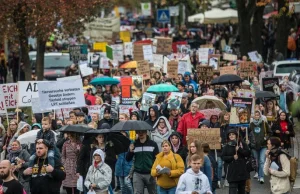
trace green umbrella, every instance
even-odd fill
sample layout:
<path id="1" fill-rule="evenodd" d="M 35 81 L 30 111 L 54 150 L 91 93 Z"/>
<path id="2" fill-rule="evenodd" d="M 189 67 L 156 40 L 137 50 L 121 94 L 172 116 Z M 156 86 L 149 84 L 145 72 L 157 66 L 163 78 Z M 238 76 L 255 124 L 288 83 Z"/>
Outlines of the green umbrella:
<path id="1" fill-rule="evenodd" d="M 163 92 L 176 92 L 180 91 L 174 86 L 169 84 L 156 84 L 158 85 L 153 85 L 148 88 L 147 91 L 148 92 L 158 93 Z"/>

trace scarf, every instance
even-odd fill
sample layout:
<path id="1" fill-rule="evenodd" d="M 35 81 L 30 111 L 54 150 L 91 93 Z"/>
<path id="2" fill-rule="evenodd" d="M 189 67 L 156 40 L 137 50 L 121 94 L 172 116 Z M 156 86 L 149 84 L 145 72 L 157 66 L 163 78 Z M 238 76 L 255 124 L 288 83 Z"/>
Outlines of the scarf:
<path id="1" fill-rule="evenodd" d="M 8 159 L 11 163 L 15 163 L 16 158 L 17 158 L 22 150 L 20 147 L 18 150 L 11 150 L 11 148 L 8 152 L 9 154 L 8 155 Z"/>
<path id="2" fill-rule="evenodd" d="M 94 167 L 97 168 L 99 167 L 97 166 L 101 163 L 99 162 L 94 161 Z"/>
<path id="3" fill-rule="evenodd" d="M 174 153 L 177 153 L 178 149 L 179 150 L 181 142 L 180 143 L 180 138 L 179 141 L 177 145 L 175 146 L 171 141 L 171 143 L 173 150 Z"/>
<path id="4" fill-rule="evenodd" d="M 260 124 L 261 124 L 263 120 L 262 121 L 262 117 L 261 116 L 258 120 L 254 119 L 253 120 L 253 124 L 256 126 L 260 126 Z"/>
<path id="5" fill-rule="evenodd" d="M 162 135 L 165 135 L 167 133 L 168 129 L 169 128 L 165 127 L 162 129 L 158 126 L 157 128 L 158 132 Z"/>

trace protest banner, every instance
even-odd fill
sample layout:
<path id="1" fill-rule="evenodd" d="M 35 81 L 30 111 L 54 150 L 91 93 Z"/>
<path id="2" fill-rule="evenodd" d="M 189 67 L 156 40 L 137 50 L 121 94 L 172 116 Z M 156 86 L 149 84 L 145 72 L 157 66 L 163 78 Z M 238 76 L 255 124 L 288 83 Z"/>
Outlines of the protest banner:
<path id="1" fill-rule="evenodd" d="M 96 51 L 106 52 L 106 48 L 107 42 L 96 42 L 94 43 L 93 44 L 93 50 Z"/>
<path id="2" fill-rule="evenodd" d="M 50 112 L 47 110 L 42 110 L 41 107 L 39 98 L 31 98 L 32 107 L 31 105 L 32 113 L 36 114 L 34 113 L 41 113 Z"/>
<path id="3" fill-rule="evenodd" d="M 246 98 L 252 98 L 252 109 L 251 114 L 254 115 L 255 109 L 255 102 L 256 104 L 255 95 L 255 91 L 253 90 L 239 89 L 235 92 L 237 93 L 237 97 Z"/>
<path id="4" fill-rule="evenodd" d="M 180 74 L 184 75 L 184 73 L 188 71 L 188 61 L 186 60 L 179 60 L 178 63 L 178 74 Z"/>
<path id="5" fill-rule="evenodd" d="M 141 104 L 141 110 L 149 112 L 148 111 L 151 106 L 152 108 L 153 103 L 154 105 L 155 103 L 156 94 L 148 93 L 147 92 L 143 94 L 143 96 Z"/>
<path id="6" fill-rule="evenodd" d="M 150 67 L 148 61 L 144 60 L 142 61 L 137 61 L 137 74 L 143 76 L 143 80 L 147 80 L 150 79 Z"/>
<path id="7" fill-rule="evenodd" d="M 39 97 L 38 88 L 38 83 L 41 83 L 45 81 L 21 81 L 19 82 L 18 83 L 18 107 L 28 107 L 32 106 L 31 99 L 32 98 L 37 98 Z"/>
<path id="8" fill-rule="evenodd" d="M 225 67 L 221 67 L 219 68 L 220 72 L 220 75 L 231 74 L 235 74 L 236 76 L 237 72 L 237 67 L 235 66 L 223 66 Z"/>
<path id="9" fill-rule="evenodd" d="M 244 61 L 239 64 L 239 70 L 238 72 L 239 76 L 244 78 L 249 77 L 253 77 L 257 76 L 257 63 L 255 62 L 246 61 L 245 63 Z"/>
<path id="10" fill-rule="evenodd" d="M 210 56 L 209 54 L 209 64 L 208 62 L 209 66 L 213 67 L 213 70 L 218 70 L 219 68 L 220 55 L 216 54 L 215 56 L 215 54 L 211 54 Z"/>
<path id="11" fill-rule="evenodd" d="M 83 33 L 84 36 L 86 37 L 90 37 L 90 40 L 97 42 L 106 42 L 110 43 L 113 42 L 113 35 L 120 32 L 120 21 L 119 17 L 113 17 L 109 18 L 95 18 L 93 21 L 93 22 L 85 24 L 85 29 L 86 29 Z"/>
<path id="12" fill-rule="evenodd" d="M 237 55 L 230 54 L 226 53 L 223 53 L 223 60 L 232 61 L 236 61 L 237 59 Z"/>
<path id="13" fill-rule="evenodd" d="M 196 66 L 197 74 L 196 72 L 198 80 L 212 80 L 213 74 L 213 68 L 209 66 L 196 65 L 198 66 Z"/>
<path id="14" fill-rule="evenodd" d="M 17 106 L 18 97 L 17 99 L 18 91 L 18 87 L 17 83 L 10 83 L 8 84 L 1 84 L 0 87 L 0 92 L 2 92 L 4 97 L 5 103 L 7 109 L 12 108 L 16 108 Z"/>
<path id="15" fill-rule="evenodd" d="M 131 35 L 130 31 L 120 31 L 119 36 L 120 34 L 120 41 L 121 39 L 124 43 L 127 42 L 131 42 Z"/>
<path id="16" fill-rule="evenodd" d="M 257 51 L 251 51 L 253 52 L 248 52 L 248 55 L 251 61 L 253 62 L 260 63 L 261 61 L 259 54 Z"/>
<path id="17" fill-rule="evenodd" d="M 153 61 L 154 67 L 161 68 L 163 67 L 163 55 L 159 54 L 153 54 Z"/>
<path id="18" fill-rule="evenodd" d="M 83 77 L 88 76 L 93 74 L 93 69 L 87 65 L 89 64 L 88 63 L 84 63 L 79 65 L 80 71 L 81 76 Z"/>
<path id="19" fill-rule="evenodd" d="M 205 64 L 207 65 L 208 64 L 209 48 L 199 48 L 198 50 L 198 54 L 199 62 L 204 65 Z"/>
<path id="20" fill-rule="evenodd" d="M 3 93 L 0 93 L 0 114 L 7 114 L 7 111 L 4 97 Z"/>
<path id="21" fill-rule="evenodd" d="M 142 97 L 143 81 L 141 80 L 143 80 L 142 76 L 124 76 L 120 78 L 121 90 L 121 104 L 127 105 L 131 105 L 135 103 L 136 101 Z"/>
<path id="22" fill-rule="evenodd" d="M 47 82 L 38 82 L 38 84 L 37 84 L 40 89 L 38 91 L 39 98 L 41 103 L 41 110 L 57 109 L 64 108 L 77 107 L 81 107 L 85 106 L 85 101 L 83 88 L 82 84 L 82 80 L 78 80 L 65 81 Z"/>
<path id="23" fill-rule="evenodd" d="M 156 54 L 160 54 L 167 55 L 171 53 L 172 53 L 172 38 L 156 37 L 154 38 L 157 39 L 157 43 Z"/>
<path id="24" fill-rule="evenodd" d="M 130 110 L 133 111 L 138 111 L 138 108 L 134 105 L 119 105 L 119 115 L 122 114 L 126 114 L 130 119 Z"/>
<path id="25" fill-rule="evenodd" d="M 143 45 L 143 52 L 144 60 L 146 60 L 150 63 L 153 63 L 153 56 L 152 45 Z"/>
<path id="26" fill-rule="evenodd" d="M 230 126 L 245 127 L 249 127 L 252 109 L 252 98 L 244 98 L 238 97 L 233 97 L 232 102 L 232 104 L 230 114 Z"/>
<path id="27" fill-rule="evenodd" d="M 117 60 L 119 62 L 123 62 L 124 60 L 123 48 L 123 44 L 113 44 L 115 45 L 110 45 L 110 46 L 113 50 L 113 60 Z"/>
<path id="28" fill-rule="evenodd" d="M 168 107 L 166 108 L 171 109 L 179 109 L 181 104 L 182 96 L 183 93 L 177 92 L 171 92 L 171 94 L 167 100 L 168 100 Z"/>
<path id="29" fill-rule="evenodd" d="M 127 55 L 133 56 L 133 46 L 132 42 L 125 42 L 124 45 L 124 55 L 128 56 Z"/>
<path id="30" fill-rule="evenodd" d="M 178 75 L 178 61 L 172 60 L 168 62 L 167 65 L 167 69 L 168 77 L 171 78 L 176 78 Z"/>
<path id="31" fill-rule="evenodd" d="M 263 91 L 268 91 L 272 92 L 276 94 L 280 94 L 279 87 L 279 79 L 277 78 L 262 78 Z"/>
<path id="32" fill-rule="evenodd" d="M 189 128 L 187 129 L 188 145 L 195 140 L 199 140 L 202 143 L 208 143 L 211 150 L 217 149 L 221 149 L 221 144 L 219 141 L 221 136 L 220 132 L 220 128 Z"/>

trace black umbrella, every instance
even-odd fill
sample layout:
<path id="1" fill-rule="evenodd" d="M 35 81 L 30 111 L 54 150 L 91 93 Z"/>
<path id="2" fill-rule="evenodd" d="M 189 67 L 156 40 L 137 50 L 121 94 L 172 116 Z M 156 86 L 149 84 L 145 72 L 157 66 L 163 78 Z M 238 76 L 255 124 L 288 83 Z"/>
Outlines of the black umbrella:
<path id="1" fill-rule="evenodd" d="M 89 130 L 94 129 L 87 126 L 88 125 L 80 124 L 76 124 L 74 125 L 66 125 L 62 127 L 57 131 L 65 133 L 67 132 L 78 133 L 84 133 Z"/>
<path id="2" fill-rule="evenodd" d="M 85 139 L 88 138 L 91 140 L 91 137 L 94 136 L 94 137 L 98 135 L 99 134 L 104 134 L 106 137 L 106 142 L 112 143 L 115 154 L 117 155 L 121 153 L 127 152 L 130 144 L 131 143 L 130 139 L 119 132 L 112 132 L 108 129 L 104 129 L 98 130 L 92 129 L 84 133 Z"/>
<path id="3" fill-rule="evenodd" d="M 244 81 L 238 76 L 234 74 L 224 74 L 226 75 L 222 75 L 217 78 L 212 80 L 211 83 L 211 85 L 222 85 L 236 83 L 240 83 Z"/>
<path id="4" fill-rule="evenodd" d="M 151 125 L 150 125 L 144 121 L 140 121 L 128 120 L 130 121 L 120 122 L 119 122 L 111 128 L 111 131 L 129 131 L 146 130 L 150 130 L 150 131 L 154 130 Z"/>
<path id="5" fill-rule="evenodd" d="M 272 92 L 268 91 L 257 91 L 255 94 L 256 98 L 275 98 L 278 96 Z"/>

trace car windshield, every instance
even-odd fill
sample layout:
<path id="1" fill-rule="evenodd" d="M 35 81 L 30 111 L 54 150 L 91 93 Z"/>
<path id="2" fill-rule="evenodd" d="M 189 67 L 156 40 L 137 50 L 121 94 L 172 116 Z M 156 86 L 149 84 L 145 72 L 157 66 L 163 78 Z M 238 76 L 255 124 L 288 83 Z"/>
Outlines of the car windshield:
<path id="1" fill-rule="evenodd" d="M 63 55 L 61 56 L 45 56 L 44 59 L 44 68 L 65 68 L 71 65 L 72 64 L 72 60 L 71 62 L 70 59 L 68 55 Z"/>
<path id="2" fill-rule="evenodd" d="M 292 64 L 281 64 L 277 66 L 276 71 L 277 74 L 283 74 L 290 73 L 294 70 L 299 70 L 300 72 L 300 63 L 294 63 Z"/>

